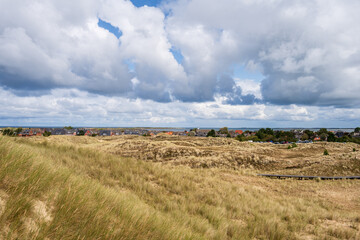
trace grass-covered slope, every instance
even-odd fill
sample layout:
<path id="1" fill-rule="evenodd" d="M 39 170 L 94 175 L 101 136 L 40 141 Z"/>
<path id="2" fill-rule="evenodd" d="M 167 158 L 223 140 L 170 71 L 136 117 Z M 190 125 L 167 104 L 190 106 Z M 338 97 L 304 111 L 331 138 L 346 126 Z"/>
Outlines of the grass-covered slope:
<path id="1" fill-rule="evenodd" d="M 247 171 L 216 169 L 192 169 L 185 166 L 166 165 L 129 158 L 122 158 L 112 154 L 100 151 L 93 143 L 86 147 L 51 137 L 51 142 L 43 138 L 36 140 L 0 137 L 0 239 L 237 239 L 295 239 L 310 238 L 328 239 L 335 238 L 354 239 L 359 238 L 359 199 L 340 205 L 326 199 L 319 191 L 327 189 L 333 194 L 353 189 L 360 190 L 360 183 L 346 181 L 336 182 L 307 182 L 270 180 L 260 178 Z"/>

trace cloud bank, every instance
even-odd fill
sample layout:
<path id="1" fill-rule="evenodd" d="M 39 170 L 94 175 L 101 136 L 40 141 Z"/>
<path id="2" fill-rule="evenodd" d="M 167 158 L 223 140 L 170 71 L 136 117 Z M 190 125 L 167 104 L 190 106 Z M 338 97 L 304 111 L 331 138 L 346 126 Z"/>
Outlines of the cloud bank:
<path id="1" fill-rule="evenodd" d="M 7 100 L 7 106 L 2 105 L 2 119 L 26 116 L 10 109 L 21 109 L 26 101 L 32 101 L 31 111 L 38 112 L 49 108 L 36 101 L 55 99 L 59 110 L 52 116 L 61 118 L 65 113 L 74 114 L 73 99 L 78 99 L 81 93 L 81 102 L 89 102 L 90 106 L 78 105 L 85 117 L 83 110 L 105 114 L 112 112 L 127 115 L 132 119 L 136 114 L 132 110 L 134 103 L 145 104 L 148 113 L 139 118 L 188 124 L 199 119 L 261 120 L 274 121 L 285 119 L 289 121 L 313 121 L 322 109 L 332 109 L 346 114 L 349 121 L 356 117 L 360 100 L 360 19 L 360 4 L 357 0 L 341 1 L 312 0 L 308 1 L 262 0 L 225 0 L 221 1 L 195 0 L 164 1 L 156 6 L 140 6 L 127 0 L 82 0 L 78 1 L 32 0 L 0 0 L 0 78 L 1 100 Z M 241 76 L 255 71 L 261 75 L 261 79 L 248 79 Z M 114 111 L 108 103 L 117 102 L 117 108 L 128 110 Z M 163 112 L 157 111 L 157 106 L 163 106 Z M 237 71 L 238 66 L 243 67 L 238 76 Z M 64 103 L 59 105 L 59 97 Z M 121 118 L 123 122 L 128 118 Z"/>

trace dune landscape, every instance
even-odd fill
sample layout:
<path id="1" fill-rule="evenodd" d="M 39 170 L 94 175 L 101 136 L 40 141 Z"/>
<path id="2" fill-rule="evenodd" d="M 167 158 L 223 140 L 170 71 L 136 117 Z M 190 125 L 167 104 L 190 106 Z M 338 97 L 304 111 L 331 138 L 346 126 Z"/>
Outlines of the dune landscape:
<path id="1" fill-rule="evenodd" d="M 0 220 L 1 238 L 8 239 L 195 239 L 360 239 L 360 180 L 321 181 L 317 180 L 273 179 L 256 176 L 260 173 L 337 175 L 360 175 L 360 147 L 351 143 L 328 143 L 298 144 L 297 148 L 287 149 L 285 145 L 241 142 L 233 139 L 161 136 L 157 137 L 127 136 L 109 137 L 51 136 L 47 138 L 42 137 L 20 138 L 0 137 Z M 328 149 L 329 155 L 323 156 L 324 148 Z"/>

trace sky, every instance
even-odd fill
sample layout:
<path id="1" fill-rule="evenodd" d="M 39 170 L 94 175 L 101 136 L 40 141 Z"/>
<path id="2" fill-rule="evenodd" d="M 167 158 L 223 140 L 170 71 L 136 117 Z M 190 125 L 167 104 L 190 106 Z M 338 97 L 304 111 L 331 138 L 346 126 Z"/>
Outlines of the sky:
<path id="1" fill-rule="evenodd" d="M 0 126 L 59 126 L 128 127 L 137 126 L 160 127 L 274 127 L 338 127 L 351 128 L 360 126 L 360 19 L 360 2 L 356 0 L 341 1 L 329 0 L 224 0 L 220 1 L 212 0 L 77 0 L 0 0 Z"/>

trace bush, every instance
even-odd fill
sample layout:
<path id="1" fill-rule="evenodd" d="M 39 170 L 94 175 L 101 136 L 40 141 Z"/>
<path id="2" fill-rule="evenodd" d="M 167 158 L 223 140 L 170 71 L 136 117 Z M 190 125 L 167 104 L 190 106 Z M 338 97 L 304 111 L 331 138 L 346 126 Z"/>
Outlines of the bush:
<path id="1" fill-rule="evenodd" d="M 328 151 L 329 150 L 325 149 L 323 154 L 325 155 L 329 155 Z"/>
<path id="2" fill-rule="evenodd" d="M 237 136 L 236 137 L 235 139 L 242 142 L 243 141 L 245 141 L 245 136 L 242 134 Z"/>
<path id="3" fill-rule="evenodd" d="M 3 133 L 4 137 L 5 135 L 10 136 L 14 136 L 15 134 L 13 130 L 11 129 L 5 129 L 4 131 L 3 129 Z"/>
<path id="4" fill-rule="evenodd" d="M 288 146 L 288 149 L 290 149 L 298 147 L 296 143 L 292 143 L 292 144 Z"/>
<path id="5" fill-rule="evenodd" d="M 353 148 L 353 152 L 356 152 L 356 150 L 357 149 Z"/>
<path id="6" fill-rule="evenodd" d="M 51 134 L 51 132 L 45 131 L 43 134 L 44 137 L 49 137 Z"/>
<path id="7" fill-rule="evenodd" d="M 216 137 L 216 133 L 214 129 L 213 129 L 209 131 L 207 135 L 207 137 Z"/>

